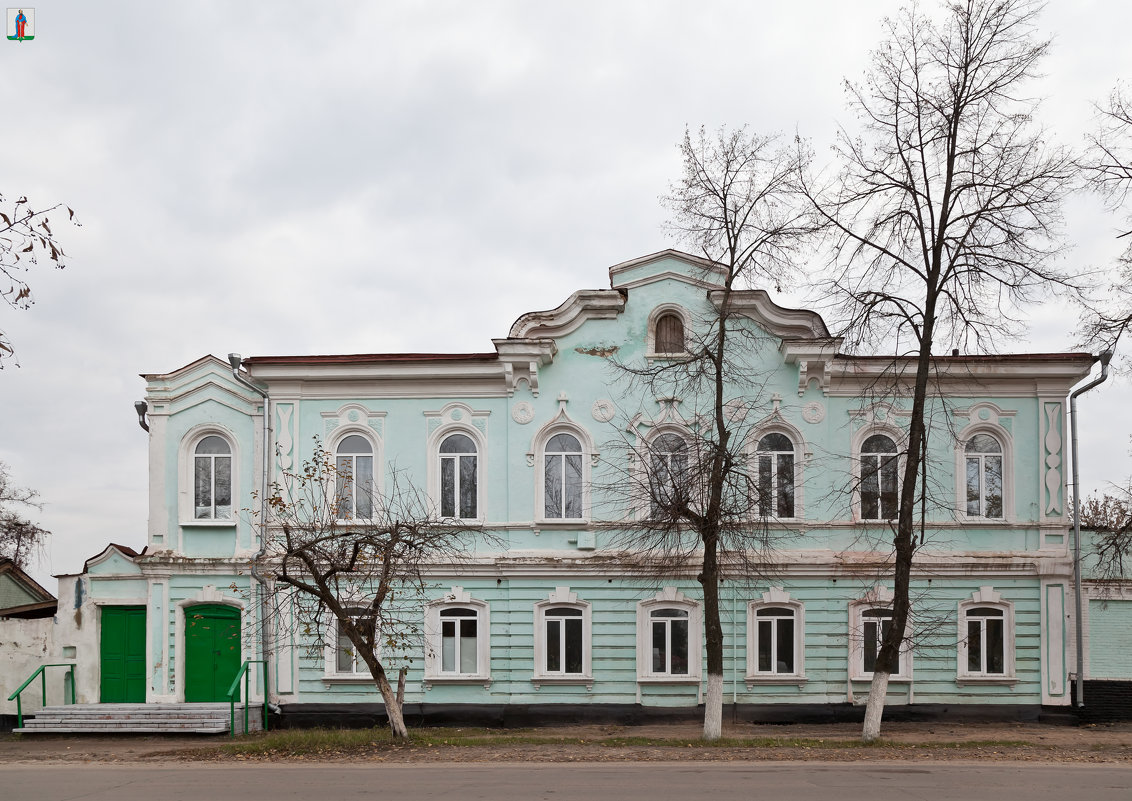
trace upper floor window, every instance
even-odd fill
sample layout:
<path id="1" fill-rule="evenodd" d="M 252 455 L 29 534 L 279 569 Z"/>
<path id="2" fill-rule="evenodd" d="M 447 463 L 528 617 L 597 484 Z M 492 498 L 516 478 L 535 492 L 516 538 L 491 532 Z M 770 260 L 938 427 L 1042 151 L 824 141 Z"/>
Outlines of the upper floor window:
<path id="1" fill-rule="evenodd" d="M 194 518 L 200 520 L 232 518 L 232 464 L 231 447 L 225 439 L 216 435 L 208 435 L 199 441 L 194 450 Z"/>
<path id="2" fill-rule="evenodd" d="M 861 520 L 887 520 L 897 517 L 898 495 L 898 466 L 899 462 L 897 448 L 894 442 L 889 436 L 882 434 L 874 434 L 865 439 L 861 447 L 860 460 L 860 492 Z"/>
<path id="3" fill-rule="evenodd" d="M 440 471 L 440 517 L 449 518 L 474 519 L 478 517 L 478 457 L 476 443 L 466 434 L 455 433 L 448 436 L 440 443 L 439 451 Z"/>
<path id="4" fill-rule="evenodd" d="M 355 434 L 345 437 L 338 445 L 336 451 L 336 513 L 338 519 L 368 519 L 372 517 L 374 488 L 374 466 L 373 447 L 367 439 Z"/>
<path id="5" fill-rule="evenodd" d="M 583 517 L 583 453 L 581 444 L 576 437 L 568 433 L 559 433 L 549 438 L 544 449 L 543 502 L 545 519 L 577 519 Z"/>
<path id="6" fill-rule="evenodd" d="M 655 352 L 659 354 L 682 354 L 686 352 L 684 322 L 680 316 L 673 312 L 665 312 L 656 319 L 655 338 Z"/>
<path id="7" fill-rule="evenodd" d="M 981 432 L 968 439 L 965 449 L 966 514 L 969 517 L 994 518 L 1003 518 L 1003 449 L 997 438 Z"/>
<path id="8" fill-rule="evenodd" d="M 648 482 L 652 517 L 669 517 L 689 502 L 690 489 L 688 485 L 688 447 L 684 439 L 676 434 L 662 434 L 654 439 L 649 445 L 649 471 Z"/>
<path id="9" fill-rule="evenodd" d="M 764 517 L 791 518 L 795 517 L 795 454 L 793 442 L 782 433 L 769 433 L 759 440 L 757 453 L 758 471 L 759 514 Z"/>

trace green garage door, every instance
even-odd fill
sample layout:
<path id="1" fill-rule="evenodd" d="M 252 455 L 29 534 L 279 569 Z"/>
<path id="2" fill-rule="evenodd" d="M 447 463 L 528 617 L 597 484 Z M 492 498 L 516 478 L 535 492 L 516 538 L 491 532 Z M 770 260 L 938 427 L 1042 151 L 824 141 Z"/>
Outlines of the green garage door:
<path id="1" fill-rule="evenodd" d="M 100 659 L 100 702 L 105 703 L 144 703 L 146 699 L 145 685 L 146 669 L 145 649 L 146 611 L 145 606 L 107 606 L 101 608 Z"/>
<path id="2" fill-rule="evenodd" d="M 1132 600 L 1089 600 L 1089 665 L 1088 678 L 1105 679 L 1132 679 Z"/>
<path id="3" fill-rule="evenodd" d="M 240 611 L 232 607 L 220 605 L 197 605 L 185 609 L 185 702 L 215 702 L 228 700 L 226 694 L 241 665 L 240 632 Z"/>

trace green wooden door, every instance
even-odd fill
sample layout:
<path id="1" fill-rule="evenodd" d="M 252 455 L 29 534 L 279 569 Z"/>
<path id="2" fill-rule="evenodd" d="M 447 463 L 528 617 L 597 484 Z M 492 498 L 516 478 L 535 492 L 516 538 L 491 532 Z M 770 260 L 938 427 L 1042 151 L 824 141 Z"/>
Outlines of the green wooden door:
<path id="1" fill-rule="evenodd" d="M 240 632 L 240 611 L 232 607 L 220 605 L 197 605 L 185 609 L 185 702 L 215 702 L 228 700 L 226 694 L 241 665 Z"/>
<path id="2" fill-rule="evenodd" d="M 145 643 L 146 625 L 146 610 L 144 606 L 105 606 L 101 610 L 100 657 L 100 702 L 105 703 L 144 703 L 146 699 L 145 683 L 146 675 Z"/>

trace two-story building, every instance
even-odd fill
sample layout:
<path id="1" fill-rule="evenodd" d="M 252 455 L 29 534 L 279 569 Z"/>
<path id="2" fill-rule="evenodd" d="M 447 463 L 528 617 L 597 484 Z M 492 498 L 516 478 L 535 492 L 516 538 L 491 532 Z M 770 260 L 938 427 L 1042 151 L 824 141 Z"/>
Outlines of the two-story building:
<path id="1" fill-rule="evenodd" d="M 263 630 L 253 565 L 262 545 L 250 514 L 256 490 L 303 462 L 317 442 L 380 493 L 394 466 L 426 494 L 438 516 L 475 521 L 491 534 L 492 548 L 456 565 L 434 565 L 435 598 L 418 611 L 425 632 L 407 676 L 407 712 L 496 717 L 568 713 L 627 717 L 696 710 L 705 687 L 700 587 L 693 573 L 650 577 L 625 569 L 623 520 L 648 510 L 612 503 L 611 477 L 628 472 L 634 447 L 679 449 L 696 425 L 703 398 L 652 395 L 624 377 L 624 367 L 679 362 L 694 331 L 712 316 L 713 265 L 682 253 L 667 251 L 610 267 L 610 289 L 578 291 L 554 310 L 524 314 L 484 353 L 260 356 L 242 359 L 239 381 L 228 361 L 209 356 L 167 373 L 145 375 L 149 433 L 149 532 L 143 554 L 112 546 L 60 583 L 60 608 L 69 610 L 55 643 L 79 657 L 78 695 L 84 701 L 218 701 L 243 660 L 259 657 Z M 778 307 L 764 291 L 748 290 L 736 297 L 749 328 L 742 377 L 728 407 L 767 502 L 751 514 L 774 535 L 765 573 L 725 576 L 721 586 L 725 640 L 725 700 L 741 718 L 786 719 L 817 709 L 848 714 L 865 699 L 881 633 L 889 621 L 891 521 L 907 423 L 906 361 L 890 356 L 846 355 L 815 312 Z M 1092 368 L 1089 354 L 941 355 L 935 362 L 925 523 L 913 581 L 913 630 L 890 687 L 890 703 L 967 708 L 1019 719 L 1070 701 L 1072 573 L 1066 490 L 1069 467 L 1065 396 Z M 311 648 L 302 629 L 274 616 L 269 623 L 271 700 L 293 718 L 369 712 L 381 701 L 363 663 L 342 647 Z"/>

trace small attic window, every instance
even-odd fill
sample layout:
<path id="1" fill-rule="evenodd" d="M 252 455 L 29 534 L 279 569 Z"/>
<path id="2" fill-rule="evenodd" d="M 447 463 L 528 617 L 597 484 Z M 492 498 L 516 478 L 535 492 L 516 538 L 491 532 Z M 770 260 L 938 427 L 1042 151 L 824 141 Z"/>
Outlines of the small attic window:
<path id="1" fill-rule="evenodd" d="M 680 316 L 673 312 L 665 312 L 656 320 L 655 347 L 655 352 L 661 354 L 681 354 L 685 352 L 685 338 L 683 321 Z"/>

